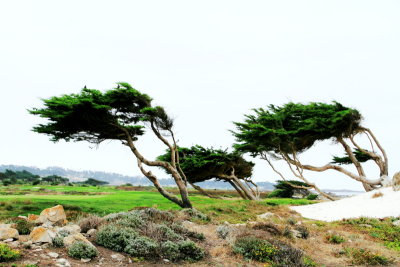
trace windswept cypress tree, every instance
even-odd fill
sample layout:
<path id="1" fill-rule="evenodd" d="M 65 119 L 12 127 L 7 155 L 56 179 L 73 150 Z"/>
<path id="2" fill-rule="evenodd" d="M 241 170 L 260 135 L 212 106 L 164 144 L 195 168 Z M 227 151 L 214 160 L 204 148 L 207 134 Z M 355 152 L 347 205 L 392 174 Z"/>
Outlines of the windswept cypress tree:
<path id="1" fill-rule="evenodd" d="M 173 121 L 166 113 L 163 107 L 151 105 L 152 99 L 147 95 L 140 92 L 127 83 L 119 83 L 116 88 L 103 92 L 93 89 L 84 88 L 80 93 L 58 96 L 43 100 L 44 108 L 35 108 L 29 111 L 30 113 L 47 119 L 47 123 L 38 125 L 32 129 L 38 133 L 49 135 L 51 141 L 56 142 L 60 140 L 71 141 L 84 141 L 95 144 L 99 144 L 106 140 L 114 140 L 119 141 L 130 149 L 137 159 L 138 166 L 142 172 L 154 185 L 163 196 L 182 207 L 192 208 L 188 194 L 185 181 L 177 169 L 175 156 L 177 147 L 173 131 Z M 154 161 L 146 159 L 139 151 L 136 146 L 139 137 L 145 134 L 145 128 L 149 128 L 156 138 L 171 151 L 171 157 L 169 161 L 158 160 Z M 157 178 L 152 172 L 145 169 L 144 165 L 151 167 L 160 167 L 166 169 L 170 173 L 179 189 L 181 199 L 165 190 L 160 184 Z"/>

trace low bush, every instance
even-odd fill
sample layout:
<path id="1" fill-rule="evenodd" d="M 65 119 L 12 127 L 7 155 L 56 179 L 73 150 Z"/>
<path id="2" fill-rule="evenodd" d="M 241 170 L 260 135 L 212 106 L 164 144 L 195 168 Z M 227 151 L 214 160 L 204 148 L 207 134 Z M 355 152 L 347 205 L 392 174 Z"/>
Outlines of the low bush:
<path id="1" fill-rule="evenodd" d="M 221 225 L 217 227 L 216 230 L 218 237 L 222 239 L 226 239 L 230 233 L 231 232 L 231 228 L 229 226 L 225 225 Z"/>
<path id="2" fill-rule="evenodd" d="M 253 224 L 252 227 L 254 229 L 265 231 L 271 234 L 276 235 L 281 235 L 282 233 L 278 226 L 272 223 L 266 222 L 260 222 Z"/>
<path id="3" fill-rule="evenodd" d="M 277 254 L 278 250 L 277 248 L 267 241 L 256 237 L 248 236 L 249 237 L 244 237 L 237 239 L 233 247 L 233 252 L 239 254 L 243 255 L 247 259 L 254 260 L 262 262 L 273 262 L 273 257 Z"/>
<path id="4" fill-rule="evenodd" d="M 293 234 L 293 233 L 290 227 L 286 226 L 283 231 L 282 234 L 284 237 L 291 239 L 294 237 Z"/>
<path id="5" fill-rule="evenodd" d="M 383 255 L 377 254 L 365 249 L 347 248 L 344 251 L 347 256 L 351 258 L 351 262 L 352 264 L 363 265 L 388 265 L 394 262 L 392 261 L 394 260 L 389 259 Z"/>
<path id="6" fill-rule="evenodd" d="M 290 225 L 294 225 L 298 222 L 297 221 L 295 218 L 291 218 L 291 217 L 287 219 L 287 223 Z"/>
<path id="7" fill-rule="evenodd" d="M 130 240 L 136 239 L 138 235 L 136 231 L 130 228 L 120 227 L 114 224 L 110 224 L 100 228 L 100 229 L 96 235 L 96 243 L 112 250 L 120 252 L 124 250 Z"/>
<path id="8" fill-rule="evenodd" d="M 196 245 L 193 241 L 187 240 L 188 241 L 183 241 L 178 243 L 179 249 L 180 254 L 181 254 L 180 258 L 183 260 L 194 262 L 198 261 L 204 258 L 205 254 L 203 250 Z"/>
<path id="9" fill-rule="evenodd" d="M 182 226 L 182 224 L 178 223 L 172 223 L 170 227 L 172 230 L 181 235 L 188 238 L 195 239 L 201 241 L 205 240 L 205 238 L 204 234 L 192 231 Z"/>
<path id="10" fill-rule="evenodd" d="M 195 209 L 191 209 L 187 208 L 185 209 L 183 209 L 182 212 L 187 215 L 192 219 L 196 219 L 208 222 L 210 219 L 207 215 Z"/>
<path id="11" fill-rule="evenodd" d="M 335 234 L 329 234 L 325 236 L 325 240 L 329 243 L 334 244 L 339 244 L 345 242 L 344 236 L 343 238 L 342 236 Z"/>
<path id="12" fill-rule="evenodd" d="M 173 262 L 176 262 L 180 260 L 181 259 L 181 255 L 179 249 L 179 245 L 176 243 L 169 241 L 165 241 L 167 242 L 162 243 L 160 247 L 162 257 L 167 259 Z"/>
<path id="13" fill-rule="evenodd" d="M 309 236 L 309 231 L 307 227 L 300 225 L 298 226 L 296 226 L 295 229 L 296 230 L 299 232 L 300 236 L 300 238 L 307 239 Z"/>
<path id="14" fill-rule="evenodd" d="M 318 194 L 310 194 L 308 195 L 307 195 L 306 199 L 311 200 L 316 200 L 318 198 Z"/>
<path id="15" fill-rule="evenodd" d="M 145 237 L 140 236 L 135 238 L 128 241 L 124 251 L 125 252 L 132 256 L 137 257 L 142 257 L 148 259 L 157 257 L 156 256 L 157 243 L 150 239 L 146 237 Z"/>
<path id="16" fill-rule="evenodd" d="M 55 247 L 64 247 L 64 237 L 60 236 L 57 235 L 52 241 L 52 245 Z"/>
<path id="17" fill-rule="evenodd" d="M 82 232 L 85 233 L 91 229 L 98 229 L 103 222 L 104 221 L 101 217 L 94 215 L 90 215 L 87 217 L 83 218 L 77 222 L 80 227 Z"/>
<path id="18" fill-rule="evenodd" d="M 288 197 L 285 191 L 281 189 L 275 189 L 275 190 L 268 194 L 267 197 L 270 198 L 284 198 Z"/>
<path id="19" fill-rule="evenodd" d="M 21 255 L 20 251 L 12 249 L 8 245 L 4 244 L 0 244 L 0 262 L 4 262 L 18 259 Z"/>
<path id="20" fill-rule="evenodd" d="M 68 255 L 74 258 L 79 259 L 91 259 L 97 256 L 98 252 L 96 248 L 92 245 L 85 242 L 80 241 L 76 241 L 69 247 L 68 251 Z"/>

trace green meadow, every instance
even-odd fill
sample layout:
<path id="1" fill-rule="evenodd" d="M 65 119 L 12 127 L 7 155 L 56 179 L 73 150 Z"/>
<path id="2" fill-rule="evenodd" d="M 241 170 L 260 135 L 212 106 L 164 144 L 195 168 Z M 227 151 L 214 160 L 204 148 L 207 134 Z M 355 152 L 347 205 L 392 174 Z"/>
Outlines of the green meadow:
<path id="1" fill-rule="evenodd" d="M 63 205 L 65 209 L 71 213 L 92 213 L 103 215 L 110 213 L 130 210 L 141 207 L 152 207 L 164 210 L 179 210 L 180 207 L 169 201 L 150 188 L 145 188 L 141 191 L 126 191 L 110 186 L 103 186 L 99 187 L 89 186 L 2 186 L 0 189 L 0 219 L 21 215 L 35 214 L 39 214 L 43 209 L 57 205 Z M 254 217 L 258 214 L 282 205 L 301 205 L 313 203 L 312 201 L 301 199 L 267 199 L 257 202 L 245 200 L 241 200 L 233 197 L 227 197 L 223 199 L 215 199 L 200 195 L 195 192 L 191 192 L 191 199 L 195 208 L 209 215 L 217 220 L 226 220 L 232 222 L 243 222 Z"/>

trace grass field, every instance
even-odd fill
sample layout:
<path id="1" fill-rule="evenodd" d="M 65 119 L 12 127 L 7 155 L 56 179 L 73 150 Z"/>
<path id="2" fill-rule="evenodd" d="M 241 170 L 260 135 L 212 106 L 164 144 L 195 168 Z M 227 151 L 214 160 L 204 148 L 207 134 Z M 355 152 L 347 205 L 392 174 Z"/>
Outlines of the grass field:
<path id="1" fill-rule="evenodd" d="M 139 207 L 153 207 L 165 210 L 176 210 L 181 208 L 169 201 L 156 192 L 144 187 L 142 191 L 129 191 L 121 190 L 111 186 L 94 187 L 74 186 L 4 186 L 0 188 L 0 219 L 21 215 L 34 214 L 38 214 L 44 209 L 59 204 L 63 205 L 66 210 L 97 214 L 102 215 L 115 212 L 125 211 Z M 242 222 L 255 217 L 256 215 L 276 206 L 281 205 L 301 205 L 313 203 L 311 201 L 303 199 L 299 200 L 293 199 L 268 199 L 257 202 L 242 200 L 236 198 L 214 199 L 200 195 L 195 192 L 191 192 L 191 199 L 195 208 L 207 214 L 211 215 L 217 220 L 226 220 L 230 222 Z"/>

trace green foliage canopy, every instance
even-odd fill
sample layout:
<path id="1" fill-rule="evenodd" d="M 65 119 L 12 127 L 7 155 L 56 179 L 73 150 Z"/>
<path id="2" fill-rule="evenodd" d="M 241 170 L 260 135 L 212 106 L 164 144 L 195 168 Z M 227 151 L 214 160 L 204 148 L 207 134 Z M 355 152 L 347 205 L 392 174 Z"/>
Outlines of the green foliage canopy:
<path id="1" fill-rule="evenodd" d="M 326 140 L 333 138 L 345 138 L 356 132 L 360 129 L 361 115 L 357 110 L 346 107 L 337 102 L 328 104 L 324 103 L 311 103 L 307 104 L 295 103 L 288 103 L 282 106 L 271 105 L 266 109 L 260 108 L 254 110 L 255 114 L 247 115 L 244 122 L 235 122 L 237 130 L 232 132 L 238 143 L 234 145 L 235 149 L 241 152 L 250 153 L 254 156 L 259 155 L 264 152 L 285 153 L 302 152 L 313 146 L 316 141 Z"/>
<path id="2" fill-rule="evenodd" d="M 152 99 L 147 95 L 140 92 L 127 83 L 118 83 L 118 87 L 104 92 L 97 90 L 84 88 L 80 93 L 76 94 L 64 95 L 43 100 L 45 108 L 35 108 L 28 111 L 34 115 L 38 115 L 49 120 L 48 124 L 40 124 L 32 129 L 33 131 L 51 136 L 51 140 L 55 142 L 60 140 L 71 141 L 86 141 L 97 144 L 105 140 L 125 140 L 126 136 L 124 131 L 127 131 L 134 141 L 139 136 L 144 134 L 144 126 L 138 122 L 147 121 L 151 121 L 159 128 L 166 131 L 172 127 L 172 121 L 166 114 L 163 108 L 158 106 L 152 108 L 151 103 Z"/>
<path id="3" fill-rule="evenodd" d="M 251 177 L 254 164 L 253 162 L 247 161 L 243 158 L 241 154 L 237 152 L 229 152 L 226 150 L 210 148 L 205 148 L 199 145 L 197 145 L 189 148 L 179 147 L 178 150 L 180 161 L 180 166 L 187 177 L 188 181 L 193 183 L 205 181 L 214 178 L 219 180 L 223 178 L 223 176 L 230 176 L 233 168 L 234 168 L 236 177 L 240 179 Z M 168 151 L 164 154 L 160 156 L 156 159 L 164 161 L 169 161 L 172 154 Z"/>

